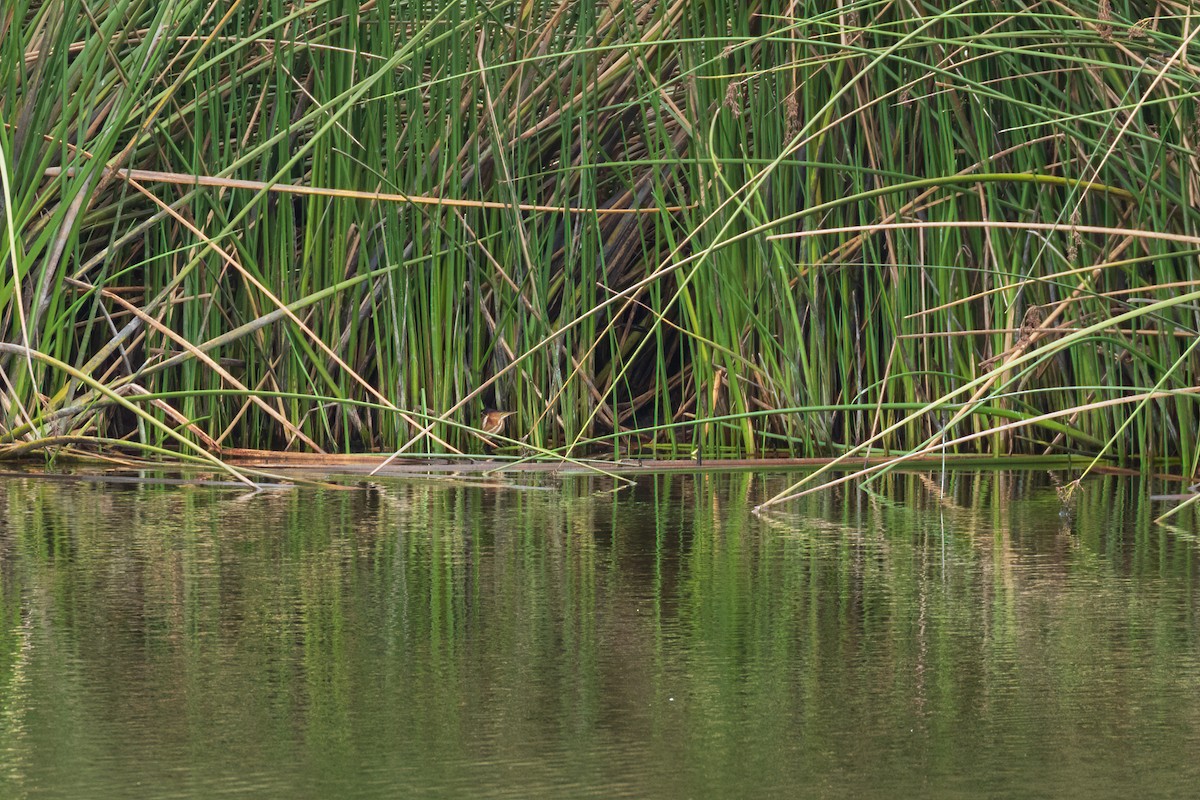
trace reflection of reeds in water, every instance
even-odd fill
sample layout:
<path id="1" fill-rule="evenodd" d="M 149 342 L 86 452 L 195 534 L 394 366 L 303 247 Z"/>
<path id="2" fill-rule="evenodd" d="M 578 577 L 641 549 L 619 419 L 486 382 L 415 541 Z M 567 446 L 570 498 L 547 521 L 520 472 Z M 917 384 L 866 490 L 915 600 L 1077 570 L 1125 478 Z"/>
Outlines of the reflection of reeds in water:
<path id="1" fill-rule="evenodd" d="M 369 742 L 398 757 L 391 763 L 410 780 L 416 765 L 541 764 L 547 752 L 580 748 L 615 767 L 632 794 L 669 795 L 690 777 L 703 795 L 732 730 L 757 751 L 774 743 L 811 748 L 801 768 L 785 758 L 771 769 L 828 770 L 830 741 L 880 749 L 912 736 L 968 738 L 972 770 L 994 736 L 995 715 L 1047 720 L 1047 742 L 1102 719 L 1127 726 L 1144 719 L 1160 734 L 1176 709 L 1193 712 L 1188 672 L 1167 668 L 1194 663 L 1194 545 L 1151 528 L 1144 483 L 1108 477 L 1088 481 L 1077 501 L 1076 532 L 1061 537 L 1053 511 L 1058 500 L 1046 474 L 953 472 L 941 475 L 893 473 L 865 492 L 817 494 L 765 515 L 749 509 L 787 476 L 653 476 L 625 494 L 595 493 L 607 483 L 582 477 L 553 484 L 559 492 L 521 492 L 388 478 L 361 492 L 297 492 L 253 495 L 210 488 L 9 481 L 0 486 L 0 672 L 8 689 L 0 730 L 10 766 L 46 764 L 45 740 L 95 730 L 125 734 L 102 744 L 124 764 L 148 757 L 147 742 L 188 744 L 165 752 L 209 764 L 212 738 L 276 765 L 282 751 L 357 767 Z M 87 746 L 64 748 L 55 764 L 95 769 Z M 631 773 L 639 758 L 671 768 Z M 580 786 L 578 769 L 558 786 Z"/>
<path id="2" fill-rule="evenodd" d="M 204 11 L 40 1 L 1 21 L 0 69 L 15 90 L 0 96 L 0 161 L 16 238 L 5 247 L 11 279 L 0 291 L 6 424 L 0 446 L 59 446 L 96 436 L 177 447 L 172 431 L 213 451 L 219 446 L 429 452 L 488 447 L 470 426 L 484 401 L 513 409 L 528 446 L 615 447 L 654 427 L 653 454 L 710 458 L 775 450 L 823 456 L 869 440 L 876 452 L 921 447 L 932 434 L 993 454 L 1098 451 L 1116 433 L 1112 455 L 1179 455 L 1192 473 L 1196 422 L 1195 300 L 1197 125 L 1190 115 L 1189 27 L 1176 15 L 1143 20 L 1136 4 L 1106 3 L 1103 21 L 1076 9 L 1031 10 L 1016 3 L 957 10 L 870 1 L 842 9 L 780 0 L 513 6 L 472 14 L 459 4 L 316 4 L 280 17 L 262 2 L 243 3 L 224 18 Z"/>

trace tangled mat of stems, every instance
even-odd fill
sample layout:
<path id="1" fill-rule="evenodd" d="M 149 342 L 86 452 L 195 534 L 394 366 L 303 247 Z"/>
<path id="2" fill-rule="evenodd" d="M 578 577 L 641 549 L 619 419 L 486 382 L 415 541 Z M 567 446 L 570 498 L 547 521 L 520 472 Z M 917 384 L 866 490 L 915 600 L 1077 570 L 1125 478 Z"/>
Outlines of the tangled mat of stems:
<path id="1" fill-rule="evenodd" d="M 808 0 L 546 0 L 282 1 L 10 0 L 0 9 L 1 399 L 0 454 L 117 445 L 209 457 L 231 448 L 438 453 L 508 451 L 558 457 L 610 452 L 717 458 L 938 452 L 1089 454 L 1129 461 L 1173 457 L 1187 476 L 1196 473 L 1200 223 L 1200 19 L 1186 2 L 812 2 Z M 480 431 L 484 408 L 515 411 L 501 435 Z"/>

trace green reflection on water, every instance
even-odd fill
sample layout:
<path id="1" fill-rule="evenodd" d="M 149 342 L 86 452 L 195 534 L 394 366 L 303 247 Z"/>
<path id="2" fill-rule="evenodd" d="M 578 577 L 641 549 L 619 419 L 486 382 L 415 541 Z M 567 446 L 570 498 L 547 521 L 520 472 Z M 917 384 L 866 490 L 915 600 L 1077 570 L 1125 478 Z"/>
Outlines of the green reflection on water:
<path id="1" fill-rule="evenodd" d="M 0 484 L 0 796 L 514 796 L 1097 796 L 1190 794 L 1200 775 L 1200 660 L 1195 538 L 1151 526 L 1148 486 L 1111 478 L 1092 481 L 1073 510 L 1064 509 L 1044 474 L 964 473 L 942 476 L 894 475 L 873 489 L 808 497 L 786 514 L 756 519 L 748 510 L 780 487 L 779 476 L 663 476 L 616 496 L 584 479 L 524 488 L 400 482 L 357 492 L 304 492 L 255 496 L 186 487 L 137 487 L 16 480 Z"/>

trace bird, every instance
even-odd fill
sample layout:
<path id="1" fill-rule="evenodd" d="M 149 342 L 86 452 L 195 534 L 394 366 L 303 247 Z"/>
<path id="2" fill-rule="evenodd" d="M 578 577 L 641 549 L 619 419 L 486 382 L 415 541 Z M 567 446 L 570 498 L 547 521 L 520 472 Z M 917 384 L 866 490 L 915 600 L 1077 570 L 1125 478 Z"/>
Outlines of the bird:
<path id="1" fill-rule="evenodd" d="M 507 418 L 516 412 L 510 411 L 503 411 L 492 409 L 485 409 L 483 415 L 482 421 L 480 429 L 483 433 L 490 435 L 497 435 L 501 434 L 505 426 Z M 496 443 L 489 442 L 494 448 Z"/>

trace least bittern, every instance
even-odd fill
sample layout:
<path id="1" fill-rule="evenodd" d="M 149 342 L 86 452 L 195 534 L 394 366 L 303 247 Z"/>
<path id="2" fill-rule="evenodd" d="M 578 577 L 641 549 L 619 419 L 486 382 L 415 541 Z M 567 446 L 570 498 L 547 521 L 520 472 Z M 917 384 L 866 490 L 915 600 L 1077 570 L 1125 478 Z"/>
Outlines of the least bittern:
<path id="1" fill-rule="evenodd" d="M 485 409 L 482 420 L 480 429 L 483 433 L 491 435 L 497 435 L 501 434 L 505 426 L 507 418 L 515 413 L 511 411 L 501 411 L 493 409 Z M 496 444 L 484 438 L 494 448 Z"/>

